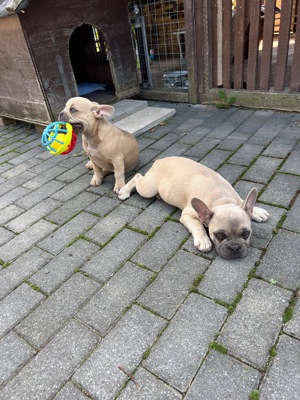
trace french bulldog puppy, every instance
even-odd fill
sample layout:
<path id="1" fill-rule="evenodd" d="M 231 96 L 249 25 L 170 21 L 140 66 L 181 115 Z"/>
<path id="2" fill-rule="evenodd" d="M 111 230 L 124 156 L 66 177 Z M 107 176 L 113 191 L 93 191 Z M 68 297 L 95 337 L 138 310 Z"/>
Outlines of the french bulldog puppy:
<path id="1" fill-rule="evenodd" d="M 121 188 L 125 185 L 125 173 L 135 167 L 138 161 L 139 155 L 139 149 L 137 141 L 133 135 L 114 126 L 105 117 L 112 115 L 114 111 L 114 107 L 110 105 L 101 105 L 97 103 L 81 97 L 74 97 L 67 101 L 64 109 L 59 113 L 59 121 L 69 122 L 72 126 L 76 134 L 82 133 L 82 141 L 84 149 L 90 159 L 86 166 L 89 168 L 92 166 L 94 173 L 91 183 L 92 186 L 100 185 L 105 175 L 113 172 L 115 176 L 115 183 L 114 190 L 117 194 Z"/>
<path id="2" fill-rule="evenodd" d="M 258 192 L 256 188 L 252 189 L 245 200 L 241 199 L 229 182 L 216 172 L 192 160 L 181 157 L 167 157 L 156 161 L 144 177 L 139 172 L 118 192 L 118 196 L 122 201 L 129 197 L 131 192 L 135 188 L 140 195 L 147 198 L 157 195 L 165 202 L 175 206 L 182 210 L 180 221 L 190 232 L 194 239 L 194 245 L 202 252 L 207 252 L 211 250 L 213 241 L 218 254 L 225 259 L 232 259 L 245 257 L 248 251 L 251 233 L 251 219 L 258 222 L 266 221 L 269 216 L 267 211 L 258 207 L 254 207 Z M 208 227 L 208 236 L 204 227 Z"/>

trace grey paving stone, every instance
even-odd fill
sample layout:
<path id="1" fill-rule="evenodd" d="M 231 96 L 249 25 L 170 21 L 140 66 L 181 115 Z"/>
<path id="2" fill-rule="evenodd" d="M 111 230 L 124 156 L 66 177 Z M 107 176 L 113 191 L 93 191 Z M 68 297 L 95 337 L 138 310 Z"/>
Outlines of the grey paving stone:
<path id="1" fill-rule="evenodd" d="M 15 329 L 17 333 L 18 333 L 30 343 L 37 348 L 44 346 L 51 336 L 53 336 L 65 323 L 68 319 L 72 317 L 89 298 L 99 289 L 100 285 L 94 281 L 80 274 L 75 274 L 49 297 L 38 307 L 25 318 L 23 320 Z"/>
<path id="2" fill-rule="evenodd" d="M 247 365 L 242 363 L 235 359 L 227 355 L 224 355 L 218 352 L 211 351 L 201 367 L 185 398 L 187 400 L 197 400 L 201 399 L 210 400 L 233 399 L 244 400 L 249 400 L 249 395 L 258 385 L 260 377 L 260 373 L 256 370 Z"/>
<path id="3" fill-rule="evenodd" d="M 172 156 L 181 156 L 192 146 L 190 145 L 178 142 L 177 142 L 175 143 L 159 154 L 159 158 L 162 158 Z"/>
<path id="4" fill-rule="evenodd" d="M 89 205 L 85 206 L 85 210 L 103 217 L 105 216 L 113 210 L 119 205 L 120 205 L 120 201 L 116 196 L 112 197 L 106 196 L 105 195 L 101 197 L 97 196 L 97 201 L 96 201 Z"/>
<path id="5" fill-rule="evenodd" d="M 40 160 L 36 159 L 37 158 L 33 158 L 29 160 L 28 160 L 23 163 L 16 166 L 12 166 L 6 171 L 2 173 L 0 172 L 3 177 L 7 179 L 11 179 L 22 174 L 26 171 L 31 170 L 32 168 L 40 163 Z"/>
<path id="6" fill-rule="evenodd" d="M 300 186 L 300 176 L 296 176 L 288 174 L 284 174 L 278 173 L 270 183 L 265 191 L 260 198 L 261 201 L 275 205 L 280 205 L 285 207 L 289 207 L 291 201 L 296 193 L 297 190 Z"/>
<path id="7" fill-rule="evenodd" d="M 249 166 L 256 158 L 260 155 L 264 148 L 264 146 L 260 145 L 245 143 L 228 161 L 228 162 L 236 164 Z"/>
<path id="8" fill-rule="evenodd" d="M 270 349 L 275 344 L 281 328 L 283 315 L 285 309 L 288 305 L 291 296 L 291 292 L 256 279 L 252 279 L 243 293 L 243 296 L 235 311 L 226 322 L 218 339 L 221 344 L 227 348 L 230 353 L 235 355 L 240 359 L 258 368 L 263 368 L 268 360 Z"/>
<path id="9" fill-rule="evenodd" d="M 133 255 L 132 260 L 133 262 L 140 263 L 148 267 L 153 270 L 158 272 L 162 267 L 172 256 L 179 248 L 182 242 L 189 234 L 185 227 L 181 224 L 176 222 L 167 221 L 161 228 L 150 240 L 146 242 L 138 252 Z M 151 257 L 148 256 L 151 254 Z"/>
<path id="10" fill-rule="evenodd" d="M 257 110 L 253 112 L 253 113 L 250 117 L 237 128 L 238 133 L 245 133 L 249 137 L 253 134 L 259 129 L 266 123 L 268 123 L 268 121 L 274 114 L 274 112 L 269 110 Z"/>
<path id="11" fill-rule="evenodd" d="M 173 135 L 165 135 L 161 138 L 158 140 L 153 142 L 153 143 L 150 147 L 150 149 L 154 149 L 157 150 L 162 151 L 162 149 L 167 149 L 172 146 L 172 145 L 178 141 L 178 137 L 176 135 L 172 134 Z"/>
<path id="12" fill-rule="evenodd" d="M 183 398 L 182 395 L 172 388 L 142 368 L 139 368 L 134 375 L 135 380 L 139 386 L 139 389 L 131 380 L 127 385 L 118 398 L 118 400 L 179 400 Z"/>
<path id="13" fill-rule="evenodd" d="M 143 362 L 143 366 L 156 375 L 175 388 L 183 392 L 187 390 L 201 363 L 210 343 L 223 324 L 225 317 L 227 313 L 227 309 L 206 298 L 192 293 L 186 300 L 156 343 L 153 348 L 148 358 Z"/>
<path id="14" fill-rule="evenodd" d="M 72 168 L 64 169 L 64 172 L 60 174 L 57 176 L 57 180 L 67 183 L 70 183 L 88 172 L 87 168 L 81 162 L 81 164 L 70 167 Z M 63 164 L 60 164 L 60 168 L 61 166 Z"/>
<path id="15" fill-rule="evenodd" d="M 30 347 L 28 343 L 16 334 L 16 333 L 12 331 L 0 340 L 0 386 L 8 381 L 10 377 L 18 371 L 35 353 L 34 348 Z"/>
<path id="16" fill-rule="evenodd" d="M 40 159 L 40 163 L 31 169 L 32 172 L 36 174 L 40 174 L 51 169 L 55 166 L 61 163 L 61 161 L 60 157 L 53 156 L 49 154 L 49 153 L 45 151 L 45 152 L 40 154 L 44 156 L 44 158 Z"/>
<path id="17" fill-rule="evenodd" d="M 75 270 L 83 266 L 83 265 L 99 248 L 96 244 L 80 239 L 65 249 L 65 250 L 55 257 L 47 264 L 30 277 L 30 282 L 39 287 L 44 293 L 49 294 L 55 290 L 73 274 Z"/>
<path id="18" fill-rule="evenodd" d="M 77 387 L 70 381 L 66 383 L 66 384 L 57 394 L 53 399 L 56 400 L 88 400 L 89 398 Z"/>
<path id="19" fill-rule="evenodd" d="M 286 210 L 280 207 L 271 206 L 267 204 L 263 204 L 257 203 L 256 205 L 268 211 L 269 213 L 269 219 L 263 223 L 259 223 L 252 220 L 252 230 L 251 243 L 250 241 L 251 246 L 262 249 L 267 247 L 274 235 L 273 233 L 276 229 L 280 220 L 281 220 L 282 216 L 286 214 Z"/>
<path id="20" fill-rule="evenodd" d="M 299 214 L 300 206 L 300 196 L 298 196 L 295 202 L 290 211 L 288 211 L 286 220 L 284 221 L 283 226 L 284 228 L 295 232 L 300 233 L 300 212 Z"/>
<path id="21" fill-rule="evenodd" d="M 209 138 L 213 138 L 222 139 L 229 135 L 229 134 L 235 130 L 249 118 L 253 114 L 253 110 L 246 110 L 238 109 L 230 116 L 221 124 L 220 124 L 211 131 L 207 136 Z"/>
<path id="22" fill-rule="evenodd" d="M 16 201 L 31 192 L 29 190 L 22 187 L 17 187 L 0 196 L 0 210 L 11 205 L 12 204 Z"/>
<path id="23" fill-rule="evenodd" d="M 267 119 L 263 126 L 258 130 L 254 134 L 249 141 L 249 142 L 253 143 L 257 143 L 267 145 L 282 131 L 289 122 L 291 118 L 291 113 L 274 113 L 271 118 Z"/>
<path id="24" fill-rule="evenodd" d="M 121 366 L 130 373 L 135 369 L 140 362 L 145 351 L 151 347 L 156 338 L 164 327 L 165 321 L 140 307 L 134 306 L 120 319 L 114 329 L 109 332 L 99 346 L 77 371 L 73 377 L 74 382 L 79 385 L 93 398 L 104 400 L 114 398 L 128 379 L 127 375 L 117 367 Z"/>
<path id="25" fill-rule="evenodd" d="M 144 231 L 150 233 L 157 227 L 162 225 L 167 217 L 175 210 L 174 206 L 169 205 L 163 201 L 158 199 L 151 204 L 130 223 L 130 226 Z"/>
<path id="26" fill-rule="evenodd" d="M 300 237 L 297 233 L 281 230 L 273 239 L 268 247 L 268 251 L 262 260 L 257 270 L 257 274 L 267 280 L 274 280 L 285 287 L 292 289 L 296 289 L 300 282 L 300 271 L 299 267 L 300 263 L 300 255 L 299 251 L 300 241 Z"/>
<path id="27" fill-rule="evenodd" d="M 29 399 L 36 400 L 52 398 L 77 369 L 98 343 L 98 338 L 90 331 L 75 321 L 70 321 L 51 341 L 51 342 L 40 351 L 4 388 L 0 393 L 1 400 L 24 399 Z"/>
<path id="28" fill-rule="evenodd" d="M 210 128 L 202 128 L 201 125 L 189 132 L 188 131 L 186 132 L 182 131 L 181 134 L 181 136 L 178 142 L 183 143 L 189 145 L 194 145 L 196 144 L 202 139 L 210 132 Z"/>
<path id="29" fill-rule="evenodd" d="M 57 165 L 48 170 L 36 176 L 35 176 L 23 184 L 23 186 L 31 190 L 35 190 L 39 188 L 45 184 L 53 179 L 57 179 L 61 174 L 65 172 L 65 168 L 62 167 L 58 165 Z"/>
<path id="30" fill-rule="evenodd" d="M 68 222 L 59 228 L 52 234 L 40 242 L 39 245 L 42 248 L 48 251 L 52 254 L 57 254 L 65 248 L 72 240 L 77 238 L 79 235 L 83 234 L 90 228 L 98 221 L 97 217 L 85 212 L 81 212 L 73 218 Z"/>
<path id="31" fill-rule="evenodd" d="M 226 121 L 232 115 L 237 112 L 238 109 L 234 107 L 229 108 L 231 109 L 217 110 L 219 111 L 215 113 L 203 123 L 202 122 L 202 127 L 205 128 L 209 128 L 212 130 L 216 128 L 220 125 L 223 125 L 224 121 Z"/>
<path id="32" fill-rule="evenodd" d="M 150 271 L 140 268 L 129 262 L 127 262 L 102 288 L 99 292 L 95 294 L 91 300 L 77 313 L 76 317 L 81 320 L 84 324 L 90 326 L 102 336 L 104 336 L 113 325 L 121 316 L 127 307 L 131 305 L 148 283 L 153 275 Z"/>
<path id="33" fill-rule="evenodd" d="M 0 280 L 1 284 L 0 299 L 4 297 L 15 288 L 21 284 L 27 278 L 34 273 L 53 257 L 44 251 L 35 247 L 33 247 L 26 253 L 19 257 L 13 262 L 8 266 L 0 271 Z"/>
<path id="34" fill-rule="evenodd" d="M 197 144 L 185 151 L 184 155 L 185 157 L 194 158 L 197 160 L 199 160 L 205 156 L 220 143 L 220 140 L 216 139 L 210 139 L 209 141 L 204 138 L 204 139 L 200 140 Z"/>
<path id="35" fill-rule="evenodd" d="M 1 246 L 10 240 L 11 240 L 16 236 L 12 232 L 2 227 L 0 227 L 0 246 Z"/>
<path id="36" fill-rule="evenodd" d="M 40 220 L 31 226 L 20 234 L 16 236 L 11 240 L 2 246 L 0 258 L 5 261 L 9 261 L 14 259 L 21 254 L 26 251 L 27 251 L 35 244 L 46 236 L 53 232 L 56 226 L 44 220 Z"/>
<path id="37" fill-rule="evenodd" d="M 171 132 L 174 133 L 178 133 L 180 134 L 193 131 L 196 128 L 200 126 L 203 122 L 204 121 L 198 118 L 196 118 L 196 119 L 192 117 L 183 123 L 179 125 L 178 125 L 176 129 Z"/>
<path id="38" fill-rule="evenodd" d="M 229 164 L 225 164 L 220 167 L 217 172 L 223 177 L 230 183 L 233 184 L 241 174 L 245 171 L 245 167 L 237 165 Z"/>
<path id="39" fill-rule="evenodd" d="M 284 331 L 286 333 L 300 340 L 300 303 L 299 296 L 293 311 L 293 315 L 291 320 L 285 324 Z"/>
<path id="40" fill-rule="evenodd" d="M 256 249 L 250 248 L 248 255 L 242 259 L 227 260 L 217 257 L 212 263 L 198 286 L 198 290 L 203 294 L 211 298 L 221 300 L 226 303 L 231 304 L 239 293 L 243 290 L 243 286 L 246 281 L 251 270 L 255 267 L 255 263 L 260 259 L 261 252 Z"/>
<path id="41" fill-rule="evenodd" d="M 43 151 L 41 148 L 35 147 L 34 148 L 28 151 L 26 151 L 13 159 L 11 162 L 12 164 L 17 165 L 22 163 L 25 161 L 30 159 L 34 157 Z M 22 145 L 22 151 L 26 150 L 24 145 L 23 147 Z"/>
<path id="42" fill-rule="evenodd" d="M 8 179 L 5 180 L 1 185 L 1 195 L 2 195 L 12 190 L 17 186 L 23 186 L 27 181 L 33 177 L 37 176 L 36 175 L 30 171 L 26 171 L 15 177 Z"/>
<path id="43" fill-rule="evenodd" d="M 7 224 L 5 226 L 10 229 L 16 233 L 20 233 L 36 222 L 40 219 L 44 218 L 48 213 L 59 207 L 61 203 L 55 200 L 50 198 L 43 200 L 34 206 L 23 213 L 16 218 L 12 220 Z"/>
<path id="44" fill-rule="evenodd" d="M 23 195 L 20 199 L 16 201 L 16 205 L 25 209 L 27 209 L 31 208 L 43 200 L 49 197 L 54 193 L 55 193 L 62 188 L 63 184 L 63 183 L 53 180 L 52 180 L 41 187 L 33 191 L 30 191 L 27 195 Z"/>
<path id="45" fill-rule="evenodd" d="M 300 175 L 300 151 L 292 151 L 291 153 L 285 162 L 280 171 L 286 173 L 294 174 L 296 175 Z"/>
<path id="46" fill-rule="evenodd" d="M 224 163 L 228 158 L 231 154 L 232 153 L 226 150 L 213 149 L 210 153 L 208 153 L 205 157 L 201 159 L 201 164 L 205 165 L 205 166 L 214 170 L 217 170 L 220 165 Z"/>
<path id="47" fill-rule="evenodd" d="M 63 184 L 65 183 L 60 182 L 61 186 L 60 190 L 57 191 L 51 195 L 51 197 L 57 200 L 64 202 L 66 202 L 76 196 L 84 190 L 88 188 L 89 188 L 92 177 L 86 174 L 80 177 L 76 180 L 68 184 Z"/>
<path id="48" fill-rule="evenodd" d="M 107 281 L 125 262 L 133 254 L 134 254 L 146 239 L 146 236 L 128 229 L 124 229 L 103 248 L 92 257 L 90 259 L 84 266 L 82 270 L 95 277 L 103 282 Z"/>
<path id="49" fill-rule="evenodd" d="M 262 384 L 260 392 L 260 400 L 298 400 L 300 396 L 300 342 L 283 334 L 280 338 L 277 350 L 277 354 L 273 361 L 265 379 Z"/>
<path id="50" fill-rule="evenodd" d="M 23 318 L 33 310 L 45 297 L 43 294 L 32 289 L 26 284 L 22 284 L 15 290 L 3 299 L 0 302 L 0 337 L 4 336 L 7 333 Z"/>
<path id="51" fill-rule="evenodd" d="M 188 294 L 191 287 L 195 279 L 205 271 L 209 264 L 209 261 L 195 255 L 182 250 L 180 249 L 157 276 L 153 283 L 151 283 L 138 299 L 138 303 L 143 305 L 164 317 L 170 319 L 182 303 Z"/>
<path id="52" fill-rule="evenodd" d="M 245 142 L 248 138 L 248 134 L 241 134 L 243 133 L 238 134 L 235 130 L 231 135 L 228 136 L 220 142 L 217 148 L 219 149 L 226 150 L 234 152 L 238 150 Z"/>
<path id="53" fill-rule="evenodd" d="M 250 191 L 251 190 L 255 187 L 259 190 L 258 191 L 259 193 L 262 188 L 263 190 L 263 185 L 258 183 L 255 183 L 243 180 L 239 180 L 238 182 L 234 184 L 234 187 L 237 192 L 242 199 L 245 199 Z M 260 205 L 263 207 L 264 207 L 264 205 Z M 259 204 L 255 204 L 258 205 L 259 207 Z M 260 200 L 260 198 L 257 199 Z"/>
<path id="54" fill-rule="evenodd" d="M 84 210 L 87 211 L 88 205 L 96 201 L 100 197 L 94 194 L 84 191 L 77 196 L 65 203 L 64 203 L 54 211 L 47 214 L 47 219 L 53 222 L 58 224 L 62 224 L 69 220 L 76 214 Z"/>
<path id="55" fill-rule="evenodd" d="M 97 223 L 86 233 L 86 237 L 100 244 L 104 244 L 110 237 L 115 235 L 116 232 L 122 228 L 130 223 L 141 211 L 140 209 L 133 207 L 129 206 L 125 203 L 121 203 L 121 204 L 106 216 Z"/>
<path id="56" fill-rule="evenodd" d="M 298 138 L 287 138 L 286 136 L 282 137 L 278 136 L 272 141 L 264 151 L 263 154 L 265 156 L 270 156 L 280 158 L 284 158 L 288 156 L 288 155 L 295 146 L 298 140 Z"/>
<path id="57" fill-rule="evenodd" d="M 270 179 L 280 165 L 282 161 L 281 159 L 269 157 L 260 156 L 252 165 L 247 171 L 243 178 L 244 179 L 252 181 L 267 184 Z"/>

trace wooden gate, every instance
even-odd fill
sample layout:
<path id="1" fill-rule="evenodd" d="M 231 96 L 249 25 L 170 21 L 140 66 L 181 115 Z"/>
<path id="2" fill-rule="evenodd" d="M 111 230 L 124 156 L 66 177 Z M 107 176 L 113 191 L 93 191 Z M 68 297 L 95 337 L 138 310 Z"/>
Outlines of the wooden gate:
<path id="1" fill-rule="evenodd" d="M 185 5 L 186 38 L 189 78 L 189 102 L 200 102 L 217 100 L 221 89 L 226 98 L 236 98 L 236 103 L 244 106 L 270 108 L 300 111 L 300 0 L 294 0 L 186 0 Z"/>

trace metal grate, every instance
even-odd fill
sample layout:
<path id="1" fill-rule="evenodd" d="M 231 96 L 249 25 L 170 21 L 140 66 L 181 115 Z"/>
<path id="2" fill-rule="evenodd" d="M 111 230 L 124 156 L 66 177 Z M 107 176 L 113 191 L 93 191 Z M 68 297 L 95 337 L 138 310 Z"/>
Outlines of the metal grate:
<path id="1" fill-rule="evenodd" d="M 130 2 L 129 9 L 132 20 L 132 25 L 133 39 L 136 49 L 138 68 L 140 72 L 140 79 L 142 88 L 156 88 L 160 87 L 188 89 L 188 83 L 187 65 L 185 57 L 185 36 L 184 13 L 184 0 L 159 0 L 155 1 L 145 0 L 138 0 L 134 2 Z"/>

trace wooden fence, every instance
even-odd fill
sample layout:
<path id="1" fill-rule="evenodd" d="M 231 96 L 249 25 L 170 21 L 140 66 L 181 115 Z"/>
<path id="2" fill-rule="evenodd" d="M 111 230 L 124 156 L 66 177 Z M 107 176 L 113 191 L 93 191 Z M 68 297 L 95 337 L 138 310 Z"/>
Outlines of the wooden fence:
<path id="1" fill-rule="evenodd" d="M 257 107 L 266 107 L 300 111 L 300 0 L 235 0 L 185 0 L 186 43 L 189 72 L 189 101 L 195 102 L 216 99 L 221 88 L 231 96 L 235 96 L 238 104 Z"/>

